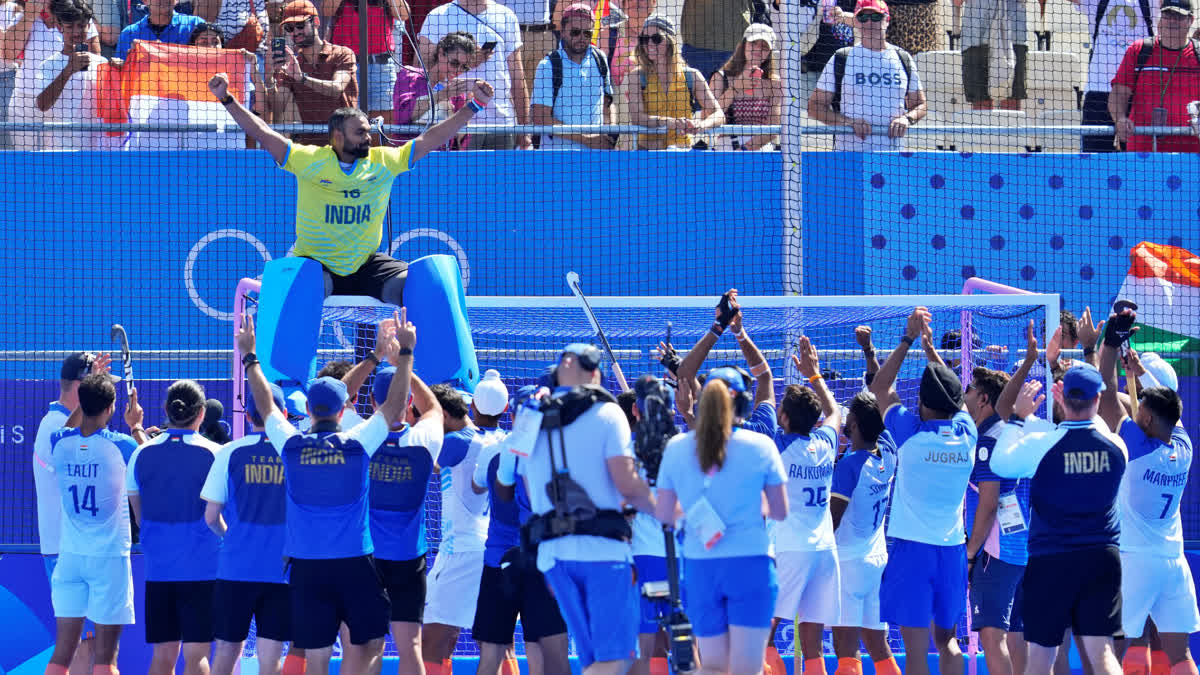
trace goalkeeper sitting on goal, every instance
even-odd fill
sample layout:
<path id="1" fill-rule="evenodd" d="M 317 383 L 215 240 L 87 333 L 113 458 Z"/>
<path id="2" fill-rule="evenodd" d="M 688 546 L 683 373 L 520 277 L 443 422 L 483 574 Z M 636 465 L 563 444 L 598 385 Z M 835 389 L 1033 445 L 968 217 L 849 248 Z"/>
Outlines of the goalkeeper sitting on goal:
<path id="1" fill-rule="evenodd" d="M 447 142 L 492 100 L 493 86 L 482 80 L 475 80 L 469 101 L 461 110 L 398 148 L 371 146 L 370 126 L 365 113 L 353 108 L 339 108 L 329 118 L 330 145 L 318 147 L 295 144 L 274 130 L 230 96 L 228 74 L 218 72 L 209 81 L 210 91 L 218 98 L 245 132 L 271 154 L 277 165 L 297 177 L 297 198 L 295 255 L 315 260 L 324 267 L 325 295 L 366 295 L 400 307 L 409 265 L 379 251 L 382 240 L 382 224 L 395 178 L 431 151 Z"/>

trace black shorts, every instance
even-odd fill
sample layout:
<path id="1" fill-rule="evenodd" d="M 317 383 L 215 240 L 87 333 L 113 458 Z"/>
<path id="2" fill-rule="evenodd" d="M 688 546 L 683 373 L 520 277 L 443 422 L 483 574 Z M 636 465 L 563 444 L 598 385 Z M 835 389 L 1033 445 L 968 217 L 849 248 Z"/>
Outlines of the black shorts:
<path id="1" fill-rule="evenodd" d="M 1061 645 L 1065 630 L 1070 627 L 1075 635 L 1111 637 L 1121 635 L 1121 569 L 1119 553 L 1117 547 L 1107 547 L 1029 557 L 1023 581 L 1023 602 L 1024 636 L 1027 641 L 1046 647 Z"/>
<path id="2" fill-rule="evenodd" d="M 214 580 L 201 581 L 146 581 L 145 586 L 143 620 L 145 627 L 145 641 L 150 644 L 180 641 L 186 643 L 207 643 L 213 640 Z"/>
<path id="3" fill-rule="evenodd" d="M 518 548 L 507 552 L 502 560 L 503 568 L 484 565 L 483 569 L 471 637 L 480 642 L 506 645 L 512 642 L 518 615 L 522 624 L 524 639 L 528 642 L 535 642 L 543 638 L 565 633 L 567 628 L 543 575 L 532 561 L 524 564 Z"/>
<path id="4" fill-rule="evenodd" d="M 337 638 L 340 624 L 346 623 L 350 632 L 351 643 L 358 645 L 386 636 L 389 631 L 390 602 L 373 557 L 368 555 L 350 558 L 328 559 L 292 559 L 289 587 L 291 592 L 292 615 L 292 643 L 296 648 L 317 649 L 332 646 Z"/>
<path id="5" fill-rule="evenodd" d="M 283 642 L 290 640 L 291 610 L 290 592 L 286 583 L 277 583 L 237 581 L 217 579 L 214 590 L 214 635 L 216 639 L 234 643 L 244 641 L 248 637 L 252 616 L 255 623 L 257 637 Z"/>
<path id="6" fill-rule="evenodd" d="M 393 258 L 381 252 L 375 252 L 366 260 L 358 270 L 346 276 L 340 276 L 324 268 L 332 277 L 332 295 L 367 295 L 381 300 L 384 283 L 393 278 L 407 275 L 408 263 Z"/>
<path id="7" fill-rule="evenodd" d="M 426 579 L 426 559 L 424 555 L 410 560 L 399 561 L 376 559 L 375 562 L 391 604 L 390 620 L 396 622 L 422 623 L 427 584 Z"/>

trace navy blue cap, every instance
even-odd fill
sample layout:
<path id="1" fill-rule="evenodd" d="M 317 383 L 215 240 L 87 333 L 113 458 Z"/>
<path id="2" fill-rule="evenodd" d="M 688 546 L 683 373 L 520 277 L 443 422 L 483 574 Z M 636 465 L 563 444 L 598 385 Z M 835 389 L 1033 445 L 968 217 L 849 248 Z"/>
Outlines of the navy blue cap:
<path id="1" fill-rule="evenodd" d="M 1097 368 L 1089 364 L 1083 363 L 1072 366 L 1063 376 L 1063 392 L 1065 397 L 1080 400 L 1090 400 L 1106 389 L 1103 379 Z"/>
<path id="2" fill-rule="evenodd" d="M 346 386 L 341 380 L 326 376 L 309 381 L 307 394 L 308 404 L 314 416 L 325 417 L 330 417 L 335 415 L 344 408 L 345 404 L 349 397 Z"/>
<path id="3" fill-rule="evenodd" d="M 391 383 L 396 373 L 396 368 L 392 367 L 386 367 L 379 370 L 375 373 L 372 388 L 372 395 L 377 405 L 383 403 L 387 398 Z"/>
<path id="4" fill-rule="evenodd" d="M 282 388 L 277 384 L 271 383 L 270 387 L 275 408 L 286 414 L 286 404 L 284 394 Z M 258 407 L 252 395 L 247 395 L 246 400 L 245 411 L 252 423 L 258 418 L 259 423 L 263 422 L 259 413 Z"/>
<path id="5" fill-rule="evenodd" d="M 1181 13 L 1190 14 L 1193 12 L 1193 3 L 1189 0 L 1162 0 L 1161 9 L 1163 11 L 1173 10 Z M 1119 312 L 1121 310 L 1114 310 Z"/>
<path id="6" fill-rule="evenodd" d="M 723 366 L 709 370 L 707 375 L 706 382 L 714 377 L 723 381 L 735 392 L 742 393 L 747 391 L 745 379 L 739 370 L 730 366 Z"/>

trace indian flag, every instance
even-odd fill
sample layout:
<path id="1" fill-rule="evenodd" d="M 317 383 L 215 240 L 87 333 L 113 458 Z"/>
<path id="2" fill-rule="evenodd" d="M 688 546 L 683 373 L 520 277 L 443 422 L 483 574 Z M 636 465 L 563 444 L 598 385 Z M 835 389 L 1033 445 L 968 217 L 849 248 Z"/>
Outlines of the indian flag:
<path id="1" fill-rule="evenodd" d="M 1130 253 L 1130 268 L 1118 294 L 1119 298 L 1130 299 L 1138 304 L 1138 323 L 1141 327 L 1131 340 L 1138 352 L 1157 352 L 1174 367 L 1179 375 L 1197 375 L 1195 358 L 1171 358 L 1170 354 L 1200 354 L 1200 256 L 1180 247 L 1143 242 L 1133 248 Z"/>
<path id="2" fill-rule="evenodd" d="M 112 122 L 183 124 L 216 124 L 236 128 L 236 123 L 208 89 L 207 83 L 214 74 L 225 71 L 230 77 L 229 94 L 245 104 L 247 100 L 249 60 L 245 51 L 205 48 L 136 40 L 122 67 L 117 68 L 107 64 L 100 78 L 98 109 L 102 120 Z M 211 149 L 246 147 L 242 133 L 133 133 L 124 147 L 133 150 Z"/>

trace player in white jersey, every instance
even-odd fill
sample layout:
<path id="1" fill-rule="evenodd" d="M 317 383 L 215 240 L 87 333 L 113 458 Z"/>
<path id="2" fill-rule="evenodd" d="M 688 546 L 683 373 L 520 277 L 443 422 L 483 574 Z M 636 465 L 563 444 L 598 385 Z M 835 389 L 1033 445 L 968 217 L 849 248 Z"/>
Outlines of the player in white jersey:
<path id="1" fill-rule="evenodd" d="M 786 487 L 791 508 L 786 519 L 774 527 L 773 535 L 780 591 L 775 606 L 773 629 L 781 619 L 797 619 L 800 650 L 804 656 L 804 672 L 808 675 L 825 675 L 821 635 L 826 625 L 834 625 L 839 618 L 840 580 L 833 525 L 829 508 L 829 495 L 837 452 L 841 413 L 821 374 L 816 350 L 807 337 L 800 337 L 799 356 L 792 356 L 797 371 L 810 382 L 811 389 L 795 384 L 787 386 L 778 414 L 780 431 L 775 438 L 788 478 Z"/>
<path id="2" fill-rule="evenodd" d="M 441 540 L 428 580 L 422 640 L 422 651 L 427 675 L 438 675 L 450 672 L 449 660 L 461 628 L 470 628 L 473 624 L 483 566 L 489 519 L 487 494 L 476 493 L 472 488 L 472 479 L 480 451 L 485 445 L 499 441 L 496 418 L 507 405 L 507 392 L 496 403 L 486 396 L 478 403 L 487 410 L 480 410 L 448 385 L 440 384 L 431 388 L 443 410 L 445 435 L 437 466 L 442 492 L 442 525 Z M 472 423 L 468 415 L 473 409 L 478 426 Z M 489 405 L 499 405 L 498 411 Z"/>
<path id="3" fill-rule="evenodd" d="M 1128 463 L 1119 488 L 1120 532 L 1119 543 L 1122 568 L 1128 572 L 1121 576 L 1121 621 L 1124 634 L 1134 643 L 1127 648 L 1123 664 L 1124 673 L 1149 672 L 1150 657 L 1148 642 L 1142 633 L 1148 617 L 1155 622 L 1173 675 L 1195 675 L 1197 668 L 1188 650 L 1189 634 L 1200 630 L 1200 611 L 1189 565 L 1184 556 L 1183 533 L 1179 508 L 1188 479 L 1193 455 L 1192 441 L 1180 422 L 1184 404 L 1177 393 L 1146 372 L 1134 354 L 1126 364 L 1141 380 L 1136 416 L 1129 418 L 1117 398 L 1116 349 L 1106 344 L 1100 351 L 1100 369 L 1107 388 L 1101 393 L 1101 416 L 1121 438 L 1128 449 Z"/>
<path id="4" fill-rule="evenodd" d="M 882 575 L 887 559 L 884 519 L 897 462 L 896 447 L 890 434 L 885 430 L 882 416 L 874 396 L 864 391 L 856 395 L 849 405 L 844 431 L 851 448 L 839 461 L 835 469 L 830 499 L 830 510 L 836 537 L 841 584 L 840 616 L 833 629 L 834 650 L 839 659 L 836 675 L 861 675 L 862 668 L 858 653 L 860 635 L 874 664 L 875 671 L 881 675 L 900 675 L 900 670 L 887 642 L 887 625 L 880 618 L 879 594 Z"/>
<path id="5" fill-rule="evenodd" d="M 78 403 L 83 416 L 79 428 L 64 428 L 51 435 L 51 468 L 56 478 L 62 514 L 58 561 L 51 579 L 51 595 L 57 621 L 56 647 L 45 672 L 50 675 L 65 675 L 75 653 L 86 616 L 96 624 L 93 673 L 116 675 L 117 646 L 123 625 L 134 623 L 133 585 L 130 558 L 131 538 L 129 508 L 125 484 L 126 459 L 137 447 L 133 438 L 106 429 L 115 407 L 115 389 L 107 373 L 99 372 L 84 377 L 78 386 Z M 131 426 L 141 425 L 139 414 L 131 422 Z"/>

